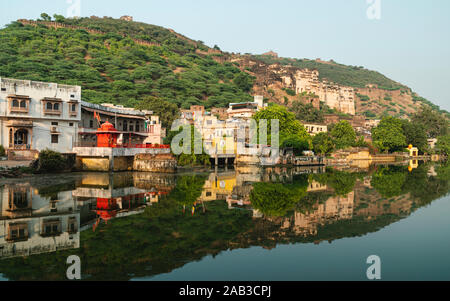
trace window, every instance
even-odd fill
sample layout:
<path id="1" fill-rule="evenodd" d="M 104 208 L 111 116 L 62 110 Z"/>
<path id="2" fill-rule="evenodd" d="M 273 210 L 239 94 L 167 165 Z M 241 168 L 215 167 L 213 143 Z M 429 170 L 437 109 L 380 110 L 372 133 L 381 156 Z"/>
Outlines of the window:
<path id="1" fill-rule="evenodd" d="M 56 220 L 47 220 L 43 222 L 42 227 L 42 236 L 52 236 L 59 235 L 61 232 L 61 223 L 59 219 L 54 219 Z"/>
<path id="2" fill-rule="evenodd" d="M 51 143 L 54 144 L 58 144 L 58 136 L 60 135 L 52 134 L 51 137 Z"/>
<path id="3" fill-rule="evenodd" d="M 73 127 L 74 123 L 69 123 L 69 126 L 72 127 Z"/>
<path id="4" fill-rule="evenodd" d="M 139 132 L 140 128 L 139 123 L 136 123 L 136 132 Z"/>
<path id="5" fill-rule="evenodd" d="M 1 91 L 6 91 L 6 88 L 1 88 Z"/>
<path id="6" fill-rule="evenodd" d="M 90 120 L 89 123 L 89 127 L 92 128 L 94 127 L 94 123 L 93 120 Z"/>
<path id="7" fill-rule="evenodd" d="M 58 126 L 58 122 L 51 122 L 51 125 L 54 126 Z"/>
<path id="8" fill-rule="evenodd" d="M 12 106 L 16 108 L 19 107 L 19 101 L 16 99 L 15 98 L 12 102 Z"/>
<path id="9" fill-rule="evenodd" d="M 9 224 L 9 229 L 8 234 L 7 241 L 22 241 L 27 240 L 28 236 L 28 224 L 26 223 L 13 223 Z"/>
<path id="10" fill-rule="evenodd" d="M 77 103 L 71 102 L 69 104 L 69 112 L 71 116 L 76 116 L 77 114 Z"/>
<path id="11" fill-rule="evenodd" d="M 48 99 L 50 98 L 45 98 L 42 100 L 43 102 L 44 113 L 47 114 L 60 115 L 62 112 L 62 102 L 60 99 L 54 98 Z"/>

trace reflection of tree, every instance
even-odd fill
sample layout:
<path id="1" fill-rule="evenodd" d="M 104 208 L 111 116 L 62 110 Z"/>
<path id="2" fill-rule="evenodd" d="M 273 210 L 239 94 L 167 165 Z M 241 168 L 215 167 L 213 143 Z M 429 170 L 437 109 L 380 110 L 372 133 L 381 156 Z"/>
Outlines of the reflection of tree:
<path id="1" fill-rule="evenodd" d="M 206 178 L 205 176 L 193 175 L 187 175 L 183 176 L 180 176 L 177 180 L 176 186 L 172 192 L 170 196 L 176 200 L 179 204 L 184 205 L 193 205 L 201 195 L 204 184 L 205 184 Z"/>
<path id="2" fill-rule="evenodd" d="M 436 169 L 438 176 L 428 176 L 429 165 L 420 165 L 418 168 L 407 174 L 405 184 L 403 188 L 405 193 L 409 191 L 417 206 L 422 206 L 428 204 L 434 200 L 446 195 L 450 189 L 450 179 L 448 176 L 448 167 L 445 165 Z"/>
<path id="3" fill-rule="evenodd" d="M 353 173 L 328 169 L 326 173 L 322 174 L 312 175 L 312 178 L 322 184 L 326 184 L 330 186 L 330 187 L 334 189 L 336 194 L 341 196 L 345 196 L 349 193 L 353 191 L 356 181 L 356 179 L 361 175 L 358 173 Z"/>
<path id="4" fill-rule="evenodd" d="M 403 186 L 405 182 L 407 174 L 405 168 L 401 169 L 389 167 L 384 167 L 372 175 L 371 185 L 372 185 L 382 197 L 388 198 L 398 196 L 403 193 Z"/>
<path id="5" fill-rule="evenodd" d="M 250 194 L 250 200 L 254 208 L 257 209 L 267 216 L 272 216 L 277 217 L 286 215 L 288 211 L 292 210 L 297 203 L 306 195 L 308 181 L 304 179 L 293 184 L 269 183 L 254 183 L 252 192 Z"/>

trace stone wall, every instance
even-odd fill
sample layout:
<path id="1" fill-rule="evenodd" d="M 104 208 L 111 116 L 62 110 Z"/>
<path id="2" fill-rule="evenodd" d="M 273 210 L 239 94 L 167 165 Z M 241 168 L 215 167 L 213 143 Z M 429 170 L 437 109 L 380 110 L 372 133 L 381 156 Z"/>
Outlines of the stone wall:
<path id="1" fill-rule="evenodd" d="M 139 154 L 135 156 L 133 164 L 133 170 L 138 171 L 153 172 L 172 173 L 176 172 L 177 168 L 177 163 L 176 159 L 173 155 L 169 154 L 161 154 L 157 155 L 147 154 Z"/>

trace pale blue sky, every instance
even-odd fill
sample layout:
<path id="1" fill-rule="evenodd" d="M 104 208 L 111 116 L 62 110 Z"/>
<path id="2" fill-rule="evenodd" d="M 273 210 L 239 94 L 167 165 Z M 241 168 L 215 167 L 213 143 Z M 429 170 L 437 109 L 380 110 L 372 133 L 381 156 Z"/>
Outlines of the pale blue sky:
<path id="1" fill-rule="evenodd" d="M 211 46 L 217 44 L 225 51 L 257 54 L 272 50 L 285 57 L 333 59 L 340 63 L 362 66 L 378 71 L 395 80 L 407 85 L 424 97 L 450 111 L 450 5 L 449 0 L 381 0 L 381 18 L 377 20 L 368 20 L 366 12 L 368 7 L 367 0 L 220 0 L 129 0 L 125 1 L 105 0 L 80 0 L 81 16 L 104 16 L 119 17 L 126 14 L 133 16 L 135 20 L 170 28 L 191 38 L 202 41 Z M 54 13 L 65 15 L 72 0 L 0 0 L 0 26 L 20 18 L 37 18 L 41 12 Z"/>

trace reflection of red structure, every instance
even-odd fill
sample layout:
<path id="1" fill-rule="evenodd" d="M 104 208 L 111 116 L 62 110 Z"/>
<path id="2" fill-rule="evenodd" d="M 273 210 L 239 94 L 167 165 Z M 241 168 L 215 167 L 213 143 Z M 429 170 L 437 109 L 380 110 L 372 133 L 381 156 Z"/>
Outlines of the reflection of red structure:
<path id="1" fill-rule="evenodd" d="M 102 219 L 106 221 L 110 219 L 115 217 L 119 208 L 115 199 L 101 198 L 97 198 L 96 211 L 97 215 Z"/>
<path id="2" fill-rule="evenodd" d="M 97 131 L 97 147 L 114 147 L 117 143 L 117 139 L 119 135 L 119 132 L 115 129 L 113 125 L 107 121 L 106 122 L 102 124 L 100 128 Z"/>

